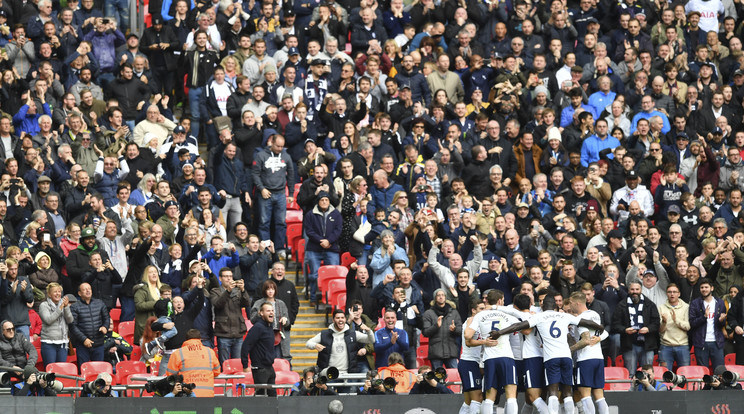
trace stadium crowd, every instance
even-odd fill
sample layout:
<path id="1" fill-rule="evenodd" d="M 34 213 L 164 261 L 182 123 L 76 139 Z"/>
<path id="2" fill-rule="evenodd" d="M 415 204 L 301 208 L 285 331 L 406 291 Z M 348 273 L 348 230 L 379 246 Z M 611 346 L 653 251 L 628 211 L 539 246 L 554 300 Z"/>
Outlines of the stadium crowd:
<path id="1" fill-rule="evenodd" d="M 318 304 L 318 267 L 338 264 L 346 251 L 356 260 L 347 276 L 348 314 L 307 345 L 321 353 L 318 360 L 352 373 L 393 366 L 414 369 L 421 335 L 429 339 L 427 356 L 434 368 L 456 368 L 473 302 L 498 289 L 509 306 L 517 295 L 553 298 L 558 311 L 573 293 L 581 291 L 609 334 L 600 345 L 610 366 L 622 355 L 629 372 L 658 360 L 664 366 L 723 365 L 724 354 L 735 353 L 737 364 L 744 365 L 744 307 L 740 293 L 744 268 L 744 161 L 744 60 L 744 6 L 737 1 L 559 0 L 549 1 L 403 0 L 315 1 L 150 0 L 147 29 L 132 33 L 126 0 L 0 1 L 0 213 L 1 247 L 0 317 L 10 329 L 0 339 L 0 365 L 12 365 L 29 343 L 40 338 L 44 364 L 66 360 L 70 342 L 79 362 L 115 359 L 126 351 L 113 333 L 109 310 L 121 306 L 121 321 L 135 321 L 134 344 L 143 347 L 143 360 L 162 359 L 161 375 L 191 328 L 199 329 L 204 346 L 217 349 L 220 362 L 240 357 L 248 319 L 275 333 L 275 357 L 290 360 L 290 332 L 300 307 L 295 286 L 286 279 L 288 209 L 302 211 L 308 298 Z M 331 345 L 346 341 L 348 354 L 331 353 Z"/>

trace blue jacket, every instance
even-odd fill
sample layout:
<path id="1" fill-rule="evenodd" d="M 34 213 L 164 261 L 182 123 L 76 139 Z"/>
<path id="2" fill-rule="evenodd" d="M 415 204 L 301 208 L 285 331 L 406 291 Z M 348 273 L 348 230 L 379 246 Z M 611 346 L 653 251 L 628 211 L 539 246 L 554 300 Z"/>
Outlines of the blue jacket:
<path id="1" fill-rule="evenodd" d="M 215 253 L 213 249 L 211 249 L 201 258 L 207 260 L 208 265 L 214 274 L 219 275 L 219 270 L 224 267 L 234 268 L 239 265 L 239 255 L 237 251 L 230 254 L 230 256 L 222 254 L 219 258 L 215 257 Z"/>
<path id="2" fill-rule="evenodd" d="M 113 72 L 116 68 L 118 63 L 115 58 L 116 54 L 115 48 L 127 43 L 123 33 L 118 29 L 114 31 L 108 31 L 101 33 L 96 30 L 92 30 L 85 35 L 83 40 L 90 41 L 93 46 L 92 50 L 97 59 L 101 72 Z"/>
<path id="3" fill-rule="evenodd" d="M 649 119 L 655 116 L 660 116 L 663 122 L 663 126 L 661 132 L 666 135 L 671 129 L 671 126 L 668 117 L 664 113 L 654 110 L 649 113 L 641 112 L 638 113 L 633 117 L 631 125 L 630 133 L 633 134 L 637 128 L 637 124 L 640 119 Z"/>
<path id="4" fill-rule="evenodd" d="M 370 190 L 370 192 L 375 209 L 381 209 L 386 210 L 392 203 L 393 197 L 397 191 L 405 191 L 405 189 L 400 185 L 396 183 L 392 183 L 385 189 L 379 189 L 374 185 Z"/>
<path id="5" fill-rule="evenodd" d="M 398 83 L 398 85 L 406 85 L 410 86 L 412 95 L 412 102 L 423 101 L 427 107 L 430 105 L 431 99 L 431 91 L 424 75 L 414 68 L 409 74 L 403 69 L 395 75 L 395 79 Z"/>
<path id="6" fill-rule="evenodd" d="M 392 255 L 388 255 L 382 256 L 381 252 L 382 248 L 377 249 L 374 253 L 371 261 L 369 265 L 373 271 L 372 279 L 373 281 L 373 286 L 377 286 L 383 279 L 386 274 L 393 273 L 391 265 L 393 260 L 404 260 L 407 266 L 409 266 L 409 262 L 408 257 L 404 249 L 396 245 L 396 249 Z"/>
<path id="7" fill-rule="evenodd" d="M 620 144 L 619 140 L 613 136 L 609 135 L 603 140 L 599 138 L 596 134 L 584 139 L 581 150 L 581 162 L 584 167 L 588 167 L 589 163 L 599 161 L 599 153 L 603 150 L 609 148 L 615 148 L 621 145 Z"/>
<path id="8" fill-rule="evenodd" d="M 697 348 L 703 347 L 705 343 L 707 320 L 705 304 L 702 296 L 691 301 L 689 308 L 689 315 L 690 329 L 689 334 L 692 341 L 692 345 Z M 726 309 L 723 301 L 718 298 L 714 298 L 715 303 L 714 328 L 715 342 L 719 348 L 723 348 L 725 340 L 722 331 L 725 326 L 725 322 L 720 322 L 720 315 L 726 313 Z"/>
<path id="9" fill-rule="evenodd" d="M 38 123 L 38 119 L 45 114 L 51 117 L 52 115 L 48 103 L 45 102 L 42 107 L 44 112 L 39 114 L 38 109 L 36 114 L 30 115 L 27 113 L 29 108 L 28 104 L 24 104 L 13 117 L 13 123 L 16 129 L 16 133 L 20 135 L 21 130 L 32 136 L 38 134 L 40 130 L 40 127 Z"/>
<path id="10" fill-rule="evenodd" d="M 303 220 L 304 229 L 308 238 L 307 251 L 320 252 L 328 251 L 338 253 L 339 249 L 338 241 L 341 235 L 343 220 L 339 211 L 329 204 L 327 215 L 320 211 L 317 205 L 314 208 L 306 213 Z M 331 245 L 327 250 L 320 246 L 320 241 L 324 239 L 328 240 Z"/>
<path id="11" fill-rule="evenodd" d="M 388 358 L 391 353 L 396 352 L 400 353 L 401 355 L 409 349 L 409 345 L 408 336 L 405 330 L 395 328 L 392 330 L 398 333 L 398 339 L 394 345 L 391 340 L 392 331 L 385 327 L 375 332 L 375 368 L 378 369 L 382 367 L 388 366 Z"/>

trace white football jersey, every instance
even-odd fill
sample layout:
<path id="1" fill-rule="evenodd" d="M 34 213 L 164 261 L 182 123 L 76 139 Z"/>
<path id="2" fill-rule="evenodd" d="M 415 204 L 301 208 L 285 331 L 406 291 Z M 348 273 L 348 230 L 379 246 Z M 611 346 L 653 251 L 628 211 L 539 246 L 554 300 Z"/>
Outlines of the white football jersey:
<path id="1" fill-rule="evenodd" d="M 497 330 L 504 329 L 520 321 L 502 310 L 492 310 L 494 309 L 481 312 L 475 316 L 473 323 L 484 338 L 488 336 L 492 330 Z M 497 345 L 492 347 L 484 346 L 484 350 L 483 359 L 486 360 L 496 358 L 514 358 L 509 338 L 500 337 Z"/>
<path id="2" fill-rule="evenodd" d="M 585 347 L 577 351 L 577 361 L 591 360 L 594 359 L 604 360 L 604 356 L 601 347 L 601 342 L 594 345 Z M 580 340 L 581 336 L 584 332 L 590 331 L 592 336 L 600 336 L 600 338 L 604 339 L 609 336 L 606 331 L 599 332 L 588 329 L 588 328 L 576 325 L 578 326 L 572 327 L 572 332 L 576 341 Z M 581 319 L 590 320 L 601 325 L 602 323 L 600 315 L 596 312 L 592 310 L 587 310 L 577 316 Z"/>
<path id="3" fill-rule="evenodd" d="M 512 348 L 513 355 L 515 360 L 521 360 L 524 358 L 523 353 L 523 349 L 524 335 L 520 334 L 522 333 L 518 331 L 509 335 L 510 344 Z M 520 322 L 526 320 L 531 314 L 522 312 L 517 309 L 512 305 L 506 305 L 508 306 L 499 307 L 499 309 L 512 316 L 519 320 Z"/>
<path id="4" fill-rule="evenodd" d="M 473 339 L 482 339 L 482 336 L 481 336 L 477 326 L 473 323 L 473 316 L 466 321 L 466 322 L 462 331 L 462 347 L 460 360 L 479 362 L 480 364 L 482 358 L 483 346 L 475 346 L 471 347 L 466 345 L 465 334 L 467 327 L 469 327 L 475 330 L 473 337 Z"/>
<path id="5" fill-rule="evenodd" d="M 571 353 L 567 339 L 569 332 L 569 325 L 578 325 L 580 318 L 567 313 L 552 311 L 547 311 L 531 316 L 528 320 L 531 327 L 536 327 L 542 340 L 543 346 L 543 355 L 544 361 L 556 358 L 571 358 Z"/>
<path id="6" fill-rule="evenodd" d="M 534 327 L 532 331 L 529 335 L 523 335 L 523 342 L 522 355 L 523 359 L 536 358 L 538 357 L 543 358 L 543 348 L 542 343 L 538 334 L 538 330 Z M 543 311 L 538 307 L 532 307 L 531 310 L 532 312 L 539 313 Z"/>

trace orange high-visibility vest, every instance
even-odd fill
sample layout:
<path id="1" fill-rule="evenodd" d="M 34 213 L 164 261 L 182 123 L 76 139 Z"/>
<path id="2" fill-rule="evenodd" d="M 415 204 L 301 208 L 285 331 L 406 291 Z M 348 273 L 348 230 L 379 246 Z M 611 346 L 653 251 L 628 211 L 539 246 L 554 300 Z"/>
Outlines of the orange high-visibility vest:
<path id="1" fill-rule="evenodd" d="M 182 347 L 172 353 L 168 363 L 167 372 L 168 375 L 179 374 L 183 375 L 185 383 L 192 383 L 196 384 L 194 392 L 197 397 L 214 397 L 214 378 L 221 373 L 219 361 L 214 350 L 203 346 L 200 339 L 191 339 L 184 342 Z"/>

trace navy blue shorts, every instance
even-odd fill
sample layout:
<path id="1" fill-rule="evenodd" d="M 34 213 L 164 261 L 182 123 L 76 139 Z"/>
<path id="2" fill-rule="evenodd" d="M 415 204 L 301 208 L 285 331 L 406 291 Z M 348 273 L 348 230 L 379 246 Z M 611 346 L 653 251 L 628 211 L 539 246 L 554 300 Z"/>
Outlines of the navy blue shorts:
<path id="1" fill-rule="evenodd" d="M 517 374 L 517 392 L 525 392 L 525 381 L 524 377 L 525 369 L 524 360 L 519 359 L 515 359 L 515 366 Z"/>
<path id="2" fill-rule="evenodd" d="M 524 359 L 525 375 L 525 382 L 526 388 L 545 388 L 544 377 L 544 368 L 543 359 L 539 357 Z"/>
<path id="3" fill-rule="evenodd" d="M 507 385 L 516 385 L 516 369 L 513 358 L 493 358 L 485 360 L 484 391 L 487 391 L 492 388 L 499 390 L 504 388 Z"/>
<path id="4" fill-rule="evenodd" d="M 605 385 L 604 370 L 604 361 L 599 359 L 591 359 L 577 362 L 575 380 L 577 386 L 595 389 L 603 389 Z"/>
<path id="5" fill-rule="evenodd" d="M 564 385 L 573 386 L 573 366 L 571 358 L 554 358 L 544 362 L 545 376 L 547 385 L 559 383 Z"/>
<path id="6" fill-rule="evenodd" d="M 478 390 L 482 390 L 482 374 L 478 363 L 474 361 L 459 360 L 457 369 L 461 379 L 463 392 Z"/>

